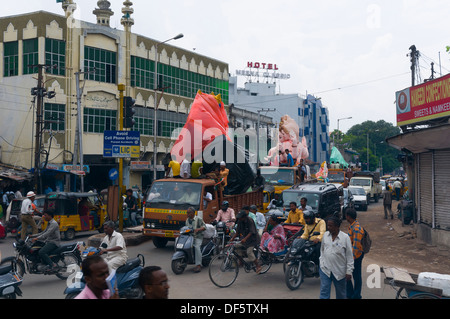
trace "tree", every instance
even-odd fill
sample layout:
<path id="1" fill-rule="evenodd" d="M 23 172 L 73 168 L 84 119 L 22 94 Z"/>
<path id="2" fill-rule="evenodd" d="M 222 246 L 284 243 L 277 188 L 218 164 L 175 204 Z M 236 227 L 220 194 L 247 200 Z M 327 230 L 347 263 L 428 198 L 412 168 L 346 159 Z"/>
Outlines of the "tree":
<path id="1" fill-rule="evenodd" d="M 374 171 L 379 167 L 380 159 L 382 157 L 383 171 L 386 172 L 391 172 L 402 165 L 397 160 L 397 155 L 401 152 L 385 143 L 386 138 L 400 134 L 400 129 L 383 120 L 376 121 L 378 122 L 368 121 L 353 126 L 349 129 L 341 142 L 345 144 L 351 145 L 352 149 L 356 151 L 360 154 L 360 163 L 367 163 L 367 154 L 369 154 L 370 171 Z M 367 151 L 367 140 L 369 140 L 369 148 Z M 364 164 L 362 169 L 366 168 Z"/>

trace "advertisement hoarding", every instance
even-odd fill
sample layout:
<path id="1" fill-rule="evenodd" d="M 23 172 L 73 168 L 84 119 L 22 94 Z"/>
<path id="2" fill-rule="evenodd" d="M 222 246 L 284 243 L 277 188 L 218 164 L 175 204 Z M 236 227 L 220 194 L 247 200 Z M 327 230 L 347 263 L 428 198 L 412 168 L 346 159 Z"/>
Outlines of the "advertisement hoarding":
<path id="1" fill-rule="evenodd" d="M 397 126 L 401 126 L 428 121 L 434 119 L 450 116 L 450 74 L 442 77 L 425 83 L 396 92 Z"/>

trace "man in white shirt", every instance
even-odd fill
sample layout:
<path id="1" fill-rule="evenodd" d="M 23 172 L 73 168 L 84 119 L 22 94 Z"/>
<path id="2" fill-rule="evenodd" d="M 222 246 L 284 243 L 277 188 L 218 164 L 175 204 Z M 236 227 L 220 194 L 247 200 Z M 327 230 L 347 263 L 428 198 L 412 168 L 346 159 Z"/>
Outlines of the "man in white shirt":
<path id="1" fill-rule="evenodd" d="M 351 241 L 348 235 L 339 230 L 341 219 L 334 217 L 330 217 L 327 222 L 327 230 L 322 239 L 319 271 L 321 283 L 320 294 L 320 299 L 330 299 L 331 284 L 333 283 L 335 287 L 337 299 L 346 299 L 346 282 L 351 280 L 351 275 L 353 271 L 354 265 L 353 253 Z"/>
<path id="2" fill-rule="evenodd" d="M 21 220 L 22 224 L 21 239 L 25 240 L 27 234 L 28 226 L 31 226 L 33 235 L 38 233 L 38 229 L 35 221 L 33 218 L 33 214 L 35 209 L 33 206 L 33 202 L 35 199 L 35 192 L 31 191 L 27 193 L 27 198 L 26 198 L 22 201 L 21 212 Z"/>
<path id="3" fill-rule="evenodd" d="M 100 247 L 102 247 L 100 253 L 103 257 L 107 263 L 110 271 L 115 270 L 126 263 L 127 259 L 128 259 L 126 246 L 125 241 L 122 235 L 114 230 L 115 225 L 113 221 L 109 221 L 104 224 L 104 231 L 106 235 L 103 240 Z M 103 247 L 106 245 L 106 248 Z"/>
<path id="4" fill-rule="evenodd" d="M 180 176 L 185 179 L 190 178 L 191 176 L 191 164 L 189 160 L 187 159 L 190 157 L 186 157 L 182 162 L 180 168 Z"/>

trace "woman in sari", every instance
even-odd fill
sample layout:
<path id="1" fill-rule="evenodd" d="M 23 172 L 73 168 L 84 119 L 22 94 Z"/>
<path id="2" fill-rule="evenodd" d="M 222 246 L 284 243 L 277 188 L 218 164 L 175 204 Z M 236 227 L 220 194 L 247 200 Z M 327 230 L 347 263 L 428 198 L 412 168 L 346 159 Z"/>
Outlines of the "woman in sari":
<path id="1" fill-rule="evenodd" d="M 268 225 L 272 225 L 272 230 L 269 232 L 264 232 L 261 238 L 260 249 L 268 251 L 274 253 L 283 250 L 286 243 L 286 238 L 284 229 L 281 224 L 282 220 L 277 214 L 272 214 L 268 221 Z"/>

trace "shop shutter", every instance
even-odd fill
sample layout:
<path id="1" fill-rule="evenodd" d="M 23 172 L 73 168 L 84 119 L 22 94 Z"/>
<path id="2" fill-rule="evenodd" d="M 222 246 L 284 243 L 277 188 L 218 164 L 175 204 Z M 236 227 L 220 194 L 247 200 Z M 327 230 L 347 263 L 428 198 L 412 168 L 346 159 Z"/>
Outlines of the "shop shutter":
<path id="1" fill-rule="evenodd" d="M 435 222 L 436 228 L 446 230 L 450 230 L 450 148 L 445 150 L 436 150 L 434 154 L 434 181 L 435 185 L 434 189 L 435 195 L 434 203 L 435 207 Z"/>
<path id="2" fill-rule="evenodd" d="M 425 224 L 432 226 L 432 187 L 432 152 L 419 154 L 419 169 L 418 173 L 419 181 L 418 179 L 419 189 L 419 205 L 420 221 Z"/>

